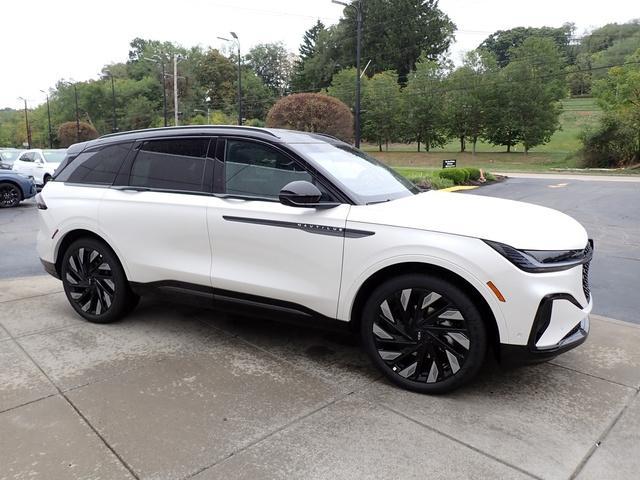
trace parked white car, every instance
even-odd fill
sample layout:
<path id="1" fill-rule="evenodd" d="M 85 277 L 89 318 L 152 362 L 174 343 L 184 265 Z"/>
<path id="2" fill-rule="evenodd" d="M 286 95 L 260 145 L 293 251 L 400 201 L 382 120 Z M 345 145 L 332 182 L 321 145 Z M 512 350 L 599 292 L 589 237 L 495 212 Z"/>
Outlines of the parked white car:
<path id="1" fill-rule="evenodd" d="M 66 154 L 66 149 L 30 149 L 21 153 L 13 163 L 12 169 L 20 174 L 34 179 L 36 185 L 41 186 L 47 183 L 53 176 L 55 171 L 64 159 Z"/>
<path id="2" fill-rule="evenodd" d="M 58 172 L 35 199 L 41 214 L 37 249 L 46 271 L 61 279 L 70 304 L 79 315 L 92 322 L 105 323 L 120 319 L 134 308 L 141 294 L 160 292 L 177 295 L 192 294 L 200 304 L 245 311 L 273 312 L 277 318 L 294 317 L 306 322 L 321 320 L 354 328 L 375 365 L 394 383 L 419 392 L 436 393 L 451 390 L 474 378 L 489 350 L 504 362 L 533 362 L 549 359 L 584 342 L 588 334 L 592 301 L 587 278 L 593 247 L 583 226 L 563 213 L 531 204 L 456 193 L 421 192 L 396 172 L 342 141 L 321 134 L 243 127 L 180 127 L 115 134 L 72 146 Z"/>

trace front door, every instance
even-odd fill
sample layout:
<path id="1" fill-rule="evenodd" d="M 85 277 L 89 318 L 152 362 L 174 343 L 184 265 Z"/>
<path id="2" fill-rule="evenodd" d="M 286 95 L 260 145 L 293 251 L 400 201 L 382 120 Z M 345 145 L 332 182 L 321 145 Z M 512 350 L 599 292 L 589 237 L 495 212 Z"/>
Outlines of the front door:
<path id="1" fill-rule="evenodd" d="M 345 224 L 350 206 L 346 204 L 327 209 L 305 208 L 285 206 L 278 201 L 279 190 L 291 181 L 306 180 L 316 184 L 323 192 L 323 201 L 335 201 L 325 187 L 305 169 L 303 164 L 276 147 L 261 142 L 229 138 L 218 152 L 225 159 L 216 185 L 220 185 L 223 193 L 213 198 L 207 215 L 213 254 L 211 273 L 213 287 L 218 292 L 241 293 L 300 305 L 329 317 L 335 317 L 341 276 Z"/>

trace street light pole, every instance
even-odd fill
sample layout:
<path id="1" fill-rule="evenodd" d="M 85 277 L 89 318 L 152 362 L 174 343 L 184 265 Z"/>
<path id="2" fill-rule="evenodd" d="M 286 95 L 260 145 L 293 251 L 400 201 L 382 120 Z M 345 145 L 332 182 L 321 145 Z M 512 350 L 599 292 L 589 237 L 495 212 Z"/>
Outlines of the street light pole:
<path id="1" fill-rule="evenodd" d="M 75 102 L 76 124 L 76 141 L 79 142 L 80 133 L 79 112 L 78 102 L 77 85 L 76 83 L 73 84 L 74 90 Z"/>
<path id="2" fill-rule="evenodd" d="M 177 71 L 177 67 L 178 55 L 174 55 L 173 62 L 173 76 L 174 98 L 174 125 L 177 126 L 179 121 L 178 114 L 179 107 L 178 106 L 178 96 L 177 77 L 178 79 Z"/>
<path id="3" fill-rule="evenodd" d="M 359 149 L 360 145 L 361 129 L 360 125 L 361 121 L 360 115 L 361 111 L 361 48 L 362 26 L 362 4 L 361 0 L 355 0 L 350 4 L 337 0 L 332 0 L 333 3 L 348 7 L 354 8 L 356 15 L 356 74 L 354 119 L 355 147 Z"/>
<path id="4" fill-rule="evenodd" d="M 53 149 L 53 141 L 51 125 L 50 105 L 48 93 L 43 90 L 41 90 L 41 92 L 46 94 L 47 111 L 48 123 L 49 148 Z"/>
<path id="5" fill-rule="evenodd" d="M 117 123 L 116 110 L 116 102 L 115 89 L 113 73 L 109 72 L 111 79 L 112 101 L 112 132 L 114 133 L 118 131 Z"/>
<path id="6" fill-rule="evenodd" d="M 31 147 L 31 135 L 28 117 L 27 99 L 23 98 L 24 97 L 19 97 L 19 99 L 24 101 L 24 106 L 25 120 L 27 137 L 27 141 L 28 149 L 32 148 Z"/>
<path id="7" fill-rule="evenodd" d="M 238 81 L 237 97 L 238 109 L 238 125 L 242 126 L 243 122 L 242 99 L 242 89 L 241 66 L 241 52 L 239 38 L 235 32 L 230 32 L 237 46 L 237 52 L 238 74 L 237 73 Z M 233 42 L 229 39 L 224 37 L 216 37 L 219 39 L 228 42 Z"/>

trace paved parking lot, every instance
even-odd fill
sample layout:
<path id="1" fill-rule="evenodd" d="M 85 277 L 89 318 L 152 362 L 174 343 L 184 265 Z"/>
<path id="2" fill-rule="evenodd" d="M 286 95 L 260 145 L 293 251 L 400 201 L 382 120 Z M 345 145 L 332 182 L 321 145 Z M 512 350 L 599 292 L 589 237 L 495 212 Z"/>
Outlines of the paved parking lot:
<path id="1" fill-rule="evenodd" d="M 145 300 L 127 320 L 112 325 L 94 325 L 81 320 L 66 302 L 59 280 L 37 274 L 41 268 L 32 254 L 36 209 L 26 205 L 9 213 L 0 210 L 0 275 L 0 299 L 0 480 L 28 478 L 59 479 L 246 479 L 461 478 L 636 479 L 640 461 L 640 326 L 593 315 L 591 336 L 585 345 L 546 364 L 505 371 L 490 361 L 472 385 L 447 396 L 425 396 L 400 390 L 378 376 L 353 338 L 343 334 L 322 332 L 250 318 L 234 317 L 214 311 Z M 562 182 L 545 180 L 525 181 L 514 180 L 476 192 L 542 203 L 554 202 L 584 223 L 595 236 L 601 263 L 593 285 L 597 309 L 618 308 L 625 320 L 637 321 L 638 295 L 620 300 L 617 285 L 628 275 L 625 293 L 637 290 L 637 214 L 638 184 L 629 191 L 594 184 L 550 187 Z M 621 194 L 617 216 L 598 217 L 593 210 L 615 208 L 607 199 L 613 190 Z M 610 266 L 607 261 L 618 254 L 622 245 L 629 260 Z M 583 196 L 583 200 L 571 200 L 575 188 Z"/>

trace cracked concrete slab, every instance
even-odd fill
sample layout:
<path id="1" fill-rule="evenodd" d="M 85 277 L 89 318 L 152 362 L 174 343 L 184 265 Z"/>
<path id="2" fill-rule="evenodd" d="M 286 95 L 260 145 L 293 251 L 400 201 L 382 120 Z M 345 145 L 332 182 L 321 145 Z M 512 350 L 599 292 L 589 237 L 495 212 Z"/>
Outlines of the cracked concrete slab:
<path id="1" fill-rule="evenodd" d="M 356 395 L 337 402 L 195 476 L 194 480 L 270 478 L 268 479 L 369 479 L 392 478 L 409 479 L 494 478 L 524 479 L 530 477 L 488 457 Z"/>
<path id="2" fill-rule="evenodd" d="M 213 345 L 206 353 L 194 353 L 168 358 L 147 366 L 69 392 L 68 396 L 105 438 L 129 463 L 137 474 L 144 477 L 182 478 L 218 461 L 245 446 L 328 403 L 339 395 L 336 387 L 301 371 L 235 339 Z"/>
<path id="3" fill-rule="evenodd" d="M 121 374 L 126 371 L 152 364 L 167 357 L 185 355 L 192 352 L 207 351 L 228 336 L 191 318 L 192 309 L 145 302 L 123 321 L 107 325 L 93 324 L 80 319 L 75 320 L 73 326 L 61 330 L 22 337 L 18 341 L 62 391 Z"/>
<path id="4" fill-rule="evenodd" d="M 55 396 L 0 414 L 0 479 L 44 478 L 49 479 L 128 479 L 133 478 L 117 458 L 82 420 L 68 403 L 59 396 Z"/>
<path id="5" fill-rule="evenodd" d="M 581 480 L 626 479 L 638 478 L 640 470 L 640 396 L 636 395 L 636 398 L 616 423 L 586 464 L 577 478 Z"/>
<path id="6" fill-rule="evenodd" d="M 10 338 L 10 337 L 7 331 L 3 328 L 1 324 L 0 325 L 0 341 L 6 340 Z"/>
<path id="7" fill-rule="evenodd" d="M 348 390 L 356 389 L 380 377 L 379 373 L 374 368 L 355 337 L 346 332 L 332 332 L 275 322 L 263 319 L 237 316 L 208 311 L 199 316 L 213 326 L 223 330 L 265 350 L 300 368 L 338 384 Z"/>
<path id="8" fill-rule="evenodd" d="M 14 341 L 10 340 L 0 343 L 0 412 L 56 393 L 56 389 L 47 379 L 37 367 L 25 354 Z"/>
<path id="9" fill-rule="evenodd" d="M 590 335 L 585 344 L 554 359 L 552 363 L 568 367 L 578 371 L 636 388 L 640 388 L 640 326 L 628 323 L 607 320 L 592 315 Z"/>
<path id="10" fill-rule="evenodd" d="M 15 337 L 57 329 L 82 322 L 81 318 L 77 316 L 68 302 L 64 293 L 54 293 L 41 296 L 15 300 L 0 303 L 0 324 Z"/>
<path id="11" fill-rule="evenodd" d="M 64 291 L 61 281 L 49 275 L 41 275 L 41 276 L 0 279 L 0 303 L 13 300 L 48 294 Z"/>
<path id="12" fill-rule="evenodd" d="M 400 390 L 384 382 L 373 384 L 367 391 L 368 397 L 431 427 L 540 477 L 551 479 L 567 479 L 588 451 L 636 391 L 632 389 L 549 364 L 543 364 L 507 371 L 487 368 L 473 384 L 445 396 L 426 396 Z"/>

